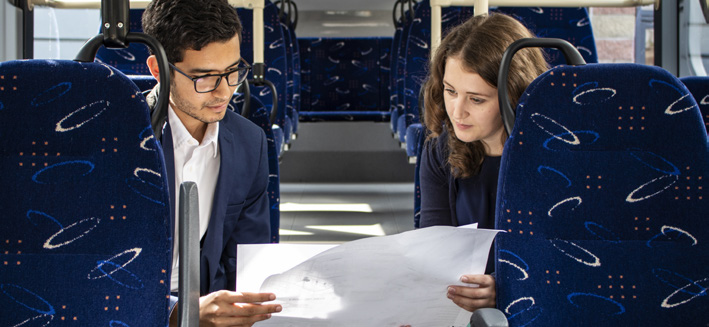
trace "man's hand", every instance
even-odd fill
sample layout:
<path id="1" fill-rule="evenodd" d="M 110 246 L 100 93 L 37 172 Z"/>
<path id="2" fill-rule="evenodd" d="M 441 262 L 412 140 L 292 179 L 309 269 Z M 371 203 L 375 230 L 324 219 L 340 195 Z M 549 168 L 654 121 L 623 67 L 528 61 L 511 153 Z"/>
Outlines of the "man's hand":
<path id="1" fill-rule="evenodd" d="M 495 307 L 496 301 L 495 279 L 490 275 L 463 275 L 460 280 L 465 283 L 472 284 L 471 286 L 449 286 L 448 288 L 447 297 L 452 300 L 455 304 L 464 309 L 471 312 L 480 308 L 490 308 Z"/>
<path id="2" fill-rule="evenodd" d="M 240 293 L 222 290 L 200 297 L 199 304 L 200 326 L 215 327 L 229 326 L 234 327 L 250 327 L 256 322 L 268 319 L 273 312 L 280 312 L 283 308 L 278 304 L 262 304 L 262 302 L 271 301 L 275 300 L 275 295 L 271 293 Z M 176 310 L 174 310 L 171 319 L 170 326 L 176 326 L 177 320 Z"/>

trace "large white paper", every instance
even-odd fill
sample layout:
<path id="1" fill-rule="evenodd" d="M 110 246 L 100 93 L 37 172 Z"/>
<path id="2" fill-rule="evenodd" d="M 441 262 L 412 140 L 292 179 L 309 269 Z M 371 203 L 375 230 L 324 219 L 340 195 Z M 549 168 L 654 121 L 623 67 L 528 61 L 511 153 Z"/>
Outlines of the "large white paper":
<path id="1" fill-rule="evenodd" d="M 417 327 L 466 326 L 471 314 L 461 309 L 446 297 L 447 285 L 464 285 L 459 278 L 464 274 L 484 274 L 490 246 L 498 231 L 436 226 L 384 237 L 373 237 L 350 242 L 328 249 L 314 247 L 308 248 L 298 244 L 238 245 L 237 290 L 241 292 L 271 292 L 277 295 L 276 303 L 283 304 L 283 311 L 255 326 L 342 326 L 347 327 L 411 325 Z"/>

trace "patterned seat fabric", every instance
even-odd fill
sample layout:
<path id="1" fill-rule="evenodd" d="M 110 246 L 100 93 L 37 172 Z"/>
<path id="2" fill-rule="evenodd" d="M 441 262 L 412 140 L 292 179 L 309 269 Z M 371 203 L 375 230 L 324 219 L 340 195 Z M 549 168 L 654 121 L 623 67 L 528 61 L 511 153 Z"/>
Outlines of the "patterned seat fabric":
<path id="1" fill-rule="evenodd" d="M 301 77 L 304 91 L 301 98 L 301 119 L 305 121 L 339 120 L 339 121 L 362 120 L 387 121 L 389 116 L 388 86 L 389 76 L 389 48 L 392 42 L 391 38 L 301 38 L 299 46 L 302 51 L 302 73 Z"/>
<path id="2" fill-rule="evenodd" d="M 558 38 L 563 39 L 574 45 L 587 63 L 597 63 L 598 59 L 594 36 L 590 18 L 586 8 L 553 8 L 549 7 L 545 8 L 537 7 L 498 7 L 496 11 L 502 12 L 518 19 L 538 37 L 549 38 Z M 548 56 L 548 61 L 551 67 L 566 63 L 562 53 L 556 49 L 544 49 Z"/>
<path id="3" fill-rule="evenodd" d="M 0 167 L 4 173 L 0 180 L 5 187 L 0 190 L 2 217 L 0 260 L 4 264 L 0 272 L 0 319 L 6 326 L 165 326 L 167 322 L 171 256 L 169 196 L 163 158 L 152 133 L 147 105 L 135 85 L 120 72 L 103 64 L 62 61 L 31 60 L 0 63 Z"/>
<path id="4" fill-rule="evenodd" d="M 706 289 L 709 285 L 709 227 L 706 219 L 709 206 L 706 192 L 709 163 L 706 132 L 699 117 L 697 105 L 681 82 L 660 68 L 633 64 L 593 64 L 579 67 L 558 67 L 540 76 L 527 89 L 518 106 L 516 123 L 503 153 L 499 180 L 496 227 L 507 232 L 497 237 L 496 262 L 498 308 L 507 315 L 511 326 L 580 326 L 673 325 L 699 326 L 707 324 L 706 308 L 709 304 Z"/>
<path id="5" fill-rule="evenodd" d="M 709 133 L 709 77 L 699 77 L 696 76 L 692 77 L 686 77 L 679 79 L 684 83 L 691 93 L 695 99 L 699 106 L 701 113 L 705 126 Z"/>
<path id="6" fill-rule="evenodd" d="M 281 27 L 283 31 L 286 42 L 285 46 L 286 52 L 286 57 L 288 69 L 287 78 L 287 88 L 288 92 L 287 107 L 288 108 L 287 115 L 291 118 L 293 133 L 297 133 L 298 129 L 300 106 L 301 70 L 299 45 L 293 28 L 288 24 L 282 22 Z"/>
<path id="7" fill-rule="evenodd" d="M 402 37 L 405 26 L 411 21 L 400 17 L 398 23 L 395 27 L 395 32 L 390 49 L 390 53 L 389 58 L 390 62 L 389 66 L 390 70 L 388 90 L 389 94 L 390 127 L 393 133 L 397 132 L 395 123 L 398 118 L 397 104 L 398 105 L 397 85 L 399 70 L 399 54 L 403 46 Z"/>

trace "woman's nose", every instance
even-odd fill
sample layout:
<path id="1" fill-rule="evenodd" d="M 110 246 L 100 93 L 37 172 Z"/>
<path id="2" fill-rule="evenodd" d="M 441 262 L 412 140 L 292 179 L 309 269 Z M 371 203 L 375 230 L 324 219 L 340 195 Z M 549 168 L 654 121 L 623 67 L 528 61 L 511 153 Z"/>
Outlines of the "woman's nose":
<path id="1" fill-rule="evenodd" d="M 464 106 L 464 101 L 463 101 L 459 99 L 453 99 L 452 102 L 453 108 L 452 117 L 457 120 L 465 118 L 467 116 L 466 113 L 467 113 Z"/>

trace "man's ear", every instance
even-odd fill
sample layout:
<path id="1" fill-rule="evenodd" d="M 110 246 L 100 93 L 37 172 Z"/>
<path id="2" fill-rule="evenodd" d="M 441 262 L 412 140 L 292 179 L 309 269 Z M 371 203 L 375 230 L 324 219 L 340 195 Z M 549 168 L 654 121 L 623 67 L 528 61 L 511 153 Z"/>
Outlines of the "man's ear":
<path id="1" fill-rule="evenodd" d="M 160 73 L 157 59 L 155 55 L 152 55 L 147 58 L 146 63 L 151 73 L 151 74 L 158 82 L 159 84 L 160 80 L 159 73 Z"/>

